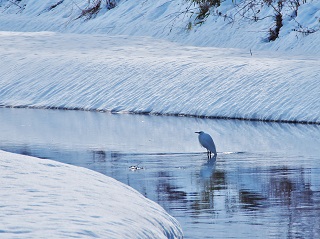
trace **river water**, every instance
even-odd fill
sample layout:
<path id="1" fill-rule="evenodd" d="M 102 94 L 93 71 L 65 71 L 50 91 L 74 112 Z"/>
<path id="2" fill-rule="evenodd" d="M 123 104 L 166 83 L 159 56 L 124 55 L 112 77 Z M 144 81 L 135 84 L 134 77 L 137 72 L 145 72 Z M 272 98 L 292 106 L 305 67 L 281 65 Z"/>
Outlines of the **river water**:
<path id="1" fill-rule="evenodd" d="M 150 199 L 158 203 L 180 222 L 186 238 L 320 238 L 320 125 L 287 124 L 191 118 L 102 113 L 96 112 L 0 108 L 0 149 L 27 155 L 50 159 L 91 169 L 112 177 L 134 188 Z M 195 132 L 201 130 L 210 133 L 215 141 L 218 153 L 216 160 L 208 160 L 205 151 L 199 144 Z"/>

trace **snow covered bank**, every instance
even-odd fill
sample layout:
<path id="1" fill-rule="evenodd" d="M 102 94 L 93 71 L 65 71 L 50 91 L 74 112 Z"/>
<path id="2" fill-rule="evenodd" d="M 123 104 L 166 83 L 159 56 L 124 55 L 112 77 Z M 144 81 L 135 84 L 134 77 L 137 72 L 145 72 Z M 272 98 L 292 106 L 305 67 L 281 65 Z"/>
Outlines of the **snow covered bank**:
<path id="1" fill-rule="evenodd" d="M 16 4 L 4 0 L 1 5 L 0 31 L 0 106 L 11 107 L 59 108 L 159 114 L 167 114 L 293 122 L 301 122 L 320 123 L 320 77 L 320 30 L 308 35 L 291 30 L 303 25 L 307 29 L 320 29 L 320 1 L 310 1 L 301 5 L 295 18 L 290 17 L 290 8 L 283 13 L 284 23 L 277 41 L 267 42 L 267 29 L 271 28 L 275 21 L 271 16 L 253 22 L 242 17 L 231 23 L 217 14 L 211 14 L 201 26 L 194 26 L 187 31 L 186 26 L 194 17 L 190 12 L 182 14 L 188 4 L 185 0 L 177 1 L 162 0 L 156 1 L 119 1 L 119 5 L 111 10 L 101 9 L 95 17 L 86 21 L 78 16 L 89 2 L 82 0 L 47 1 L 23 0 Z M 237 11 L 232 1 L 223 1 L 218 10 L 229 16 L 236 16 Z M 268 16 L 274 14 L 272 9 L 263 8 L 260 14 Z M 53 31 L 40 33 L 36 31 Z"/>
<path id="2" fill-rule="evenodd" d="M 275 10 L 265 4 L 255 12 L 252 8 L 244 18 L 242 11 L 248 0 L 234 1 L 229 0 L 221 1 L 221 6 L 211 10 L 211 15 L 201 24 L 190 26 L 198 12 L 197 7 L 193 7 L 187 11 L 190 1 L 182 0 L 159 0 L 155 1 L 149 0 L 120 0 L 118 6 L 108 11 L 103 0 L 99 13 L 89 20 L 85 17 L 79 18 L 83 10 L 88 7 L 88 1 L 92 4 L 97 1 L 77 0 L 44 0 L 40 1 L 34 0 L 9 1 L 3 0 L 0 3 L 0 31 L 51 31 L 96 34 L 140 36 L 150 36 L 190 45 L 203 46 L 252 49 L 256 50 L 281 51 L 304 54 L 320 54 L 320 21 L 320 2 L 316 0 L 300 1 L 292 1 L 300 4 L 297 13 L 293 13 L 294 7 L 287 7 L 282 9 L 283 19 L 283 26 L 280 30 L 279 38 L 273 42 L 267 42 L 269 31 L 275 24 Z M 310 34 L 302 34 L 308 30 L 316 32 Z M 240 6 L 236 8 L 235 3 Z M 260 20 L 253 20 L 253 17 Z"/>
<path id="3" fill-rule="evenodd" d="M 319 83 L 320 69 L 320 62 L 318 58 L 287 55 L 265 52 L 254 52 L 252 57 L 246 50 L 219 48 L 182 46 L 171 42 L 144 37 L 137 37 L 73 34 L 65 34 L 48 32 L 36 33 L 24 33 L 0 32 L 0 76 L 0 105 L 14 107 L 60 108 L 160 114 L 176 114 L 200 116 L 239 118 L 267 120 L 320 123 L 320 87 Z"/>
<path id="4" fill-rule="evenodd" d="M 182 232 L 178 222 L 164 211 L 159 205 L 144 197 L 139 193 L 131 188 L 113 179 L 92 171 L 82 168 L 59 163 L 52 161 L 29 157 L 0 151 L 0 167 L 1 171 L 0 180 L 2 187 L 0 194 L 1 198 L 0 217 L 0 238 L 69 238 L 73 237 L 82 238 L 182 238 Z"/>

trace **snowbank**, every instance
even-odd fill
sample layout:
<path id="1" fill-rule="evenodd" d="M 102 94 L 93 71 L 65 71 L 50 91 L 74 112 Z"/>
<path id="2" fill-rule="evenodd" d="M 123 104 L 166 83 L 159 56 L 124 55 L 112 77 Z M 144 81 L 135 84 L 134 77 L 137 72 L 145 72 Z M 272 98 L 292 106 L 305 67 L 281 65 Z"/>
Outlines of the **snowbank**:
<path id="1" fill-rule="evenodd" d="M 186 1 L 170 1 L 166 0 L 152 1 L 121 1 L 117 7 L 108 11 L 102 9 L 93 19 L 78 18 L 88 1 L 79 0 L 73 1 L 50 1 L 22 0 L 19 7 L 5 0 L 1 6 L 3 13 L 0 17 L 0 62 L 0 106 L 11 107 L 58 108 L 160 114 L 166 114 L 277 121 L 320 123 L 320 85 L 318 84 L 320 72 L 320 31 L 306 35 L 291 29 L 297 29 L 297 25 L 307 26 L 311 29 L 319 29 L 320 5 L 319 1 L 309 1 L 299 7 L 297 18 L 289 18 L 289 12 L 284 15 L 285 24 L 280 32 L 280 38 L 273 42 L 266 42 L 267 31 L 274 23 L 272 16 L 254 23 L 238 16 L 230 1 L 225 1 L 218 10 L 229 16 L 237 16 L 237 20 L 231 23 L 217 14 L 213 14 L 200 26 L 193 26 L 190 30 L 186 30 L 186 25 L 196 17 L 190 13 L 181 14 L 186 8 Z M 270 8 L 261 10 L 261 16 L 274 14 Z M 40 32 L 36 31 L 52 31 L 57 32 Z M 14 33 L 11 31 L 27 31 Z"/>
<path id="2" fill-rule="evenodd" d="M 59 108 L 159 114 L 169 114 L 284 121 L 301 122 L 320 122 L 320 87 L 319 83 L 320 61 L 316 58 L 292 57 L 275 53 L 258 52 L 251 56 L 246 50 L 183 46 L 163 40 L 144 37 L 66 34 L 48 32 L 36 33 L 24 33 L 0 32 L 1 67 L 0 96 L 0 105 L 14 107 Z"/>
<path id="3" fill-rule="evenodd" d="M 2 187 L 0 193 L 1 197 L 0 218 L 0 238 L 69 238 L 73 237 L 82 238 L 182 238 L 182 231 L 177 221 L 165 212 L 159 205 L 144 197 L 133 189 L 113 179 L 87 169 L 63 164 L 53 161 L 24 156 L 0 151 L 0 166 L 1 170 L 0 183 Z"/>
<path id="4" fill-rule="evenodd" d="M 156 1 L 146 0 L 130 0 L 126 1 L 120 0 L 118 6 L 108 11 L 103 5 L 99 13 L 89 20 L 85 17 L 79 18 L 83 10 L 87 8 L 89 1 L 83 0 L 45 0 L 41 1 L 33 0 L 22 0 L 14 4 L 10 1 L 3 0 L 0 6 L 0 31 L 51 31 L 79 33 L 136 36 L 150 36 L 190 45 L 232 48 L 242 48 L 246 49 L 290 52 L 294 53 L 320 55 L 320 40 L 320 2 L 315 0 L 309 0 L 298 8 L 297 17 L 293 17 L 292 8 L 283 9 L 283 21 L 284 25 L 281 29 L 279 39 L 273 42 L 267 42 L 268 31 L 275 26 L 274 12 L 273 8 L 264 6 L 255 16 L 261 19 L 254 22 L 251 10 L 245 18 L 241 13 L 243 1 L 222 1 L 221 6 L 216 9 L 212 9 L 212 13 L 203 24 L 194 25 L 188 30 L 189 24 L 194 22 L 198 10 L 195 6 L 186 11 L 191 2 L 184 0 L 160 0 Z M 311 34 L 303 34 L 308 30 L 319 30 Z M 234 6 L 234 2 L 241 5 L 238 8 Z M 90 1 L 92 5 L 95 1 Z"/>

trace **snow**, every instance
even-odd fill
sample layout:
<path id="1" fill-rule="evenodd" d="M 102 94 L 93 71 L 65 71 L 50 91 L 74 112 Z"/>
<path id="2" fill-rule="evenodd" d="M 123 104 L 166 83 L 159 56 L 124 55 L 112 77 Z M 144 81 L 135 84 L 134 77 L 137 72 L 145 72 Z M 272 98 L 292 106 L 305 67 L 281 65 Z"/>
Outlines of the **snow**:
<path id="1" fill-rule="evenodd" d="M 126 112 L 162 114 L 174 114 L 221 117 L 320 122 L 319 105 L 320 90 L 318 82 L 320 73 L 319 60 L 299 57 L 293 58 L 260 52 L 250 58 L 247 51 L 237 49 L 205 48 L 180 45 L 163 40 L 157 41 L 151 38 L 116 36 L 64 34 L 51 32 L 25 33 L 0 32 L 1 63 L 0 104 L 6 106 L 17 107 L 60 108 L 110 111 L 115 112 Z"/>
<path id="2" fill-rule="evenodd" d="M 64 164 L 49 160 L 19 155 L 0 151 L 1 185 L 0 230 L 1 238 L 69 238 L 73 237 L 80 238 L 182 238 L 182 232 L 178 222 L 172 217 L 166 213 L 164 209 L 152 201 L 146 198 L 130 187 L 111 178 L 87 169 Z"/>
<path id="3" fill-rule="evenodd" d="M 13 6 L 3 7 L 5 14 L 0 15 L 0 41 L 1 57 L 0 105 L 8 107 L 59 108 L 158 114 L 166 114 L 279 121 L 320 123 L 320 87 L 318 83 L 320 73 L 319 48 L 320 31 L 304 36 L 300 33 L 288 30 L 296 23 L 288 19 L 281 36 L 277 41 L 271 43 L 265 42 L 266 33 L 256 29 L 268 28 L 272 18 L 255 24 L 243 20 L 230 24 L 213 15 L 201 26 L 196 26 L 189 32 L 181 27 L 191 20 L 186 16 L 182 19 L 173 17 L 187 6 L 178 1 L 158 1 L 156 5 L 151 1 L 121 1 L 117 7 L 108 11 L 102 11 L 94 18 L 89 20 L 79 19 L 75 20 L 81 12 L 73 3 L 67 0 L 48 12 L 48 8 L 56 1 L 25 1 L 26 6 L 24 11 Z M 297 19 L 303 26 L 304 22 L 314 30 L 317 26 L 317 18 L 320 13 L 320 3 L 313 1 L 301 6 Z M 234 10 L 227 0 L 219 9 L 230 14 Z M 76 4 L 83 10 L 87 4 L 79 0 Z M 218 26 L 213 34 L 211 24 Z"/>
<path id="4" fill-rule="evenodd" d="M 184 12 L 188 4 L 185 0 L 160 0 L 120 1 L 117 7 L 108 11 L 104 8 L 92 19 L 79 18 L 82 9 L 86 8 L 88 0 L 65 0 L 53 8 L 59 0 L 17 0 L 18 7 L 10 1 L 0 0 L 0 107 L 10 107 L 76 109 L 131 113 L 175 115 L 294 122 L 320 123 L 320 59 L 320 2 L 311 0 L 299 7 L 296 18 L 290 17 L 293 9 L 284 9 L 284 25 L 277 40 L 273 42 L 267 42 L 268 30 L 274 26 L 274 19 L 272 10 L 264 7 L 258 15 L 264 20 L 254 22 L 238 14 L 231 0 L 224 1 L 217 11 L 222 13 L 222 17 L 215 13 L 209 16 L 202 25 L 193 25 L 188 31 L 187 26 L 195 21 L 195 14 Z M 4 229 L 0 228 L 1 234 L 14 236 L 21 232 L 25 237 L 38 238 L 56 232 L 59 238 L 75 236 L 119 237 L 126 238 L 136 233 L 137 237 L 151 237 L 155 235 L 178 237 L 182 234 L 178 224 L 158 206 L 124 185 L 88 170 L 1 152 L 1 166 L 6 174 L 1 175 L 1 185 L 8 185 L 1 192 L 7 206 L 0 206 Z M 31 214 L 24 222 L 20 217 L 26 213 Z M 58 187 L 59 193 L 48 191 L 54 187 Z M 316 31 L 311 34 L 300 33 L 307 30 Z M 104 199 L 116 197 L 114 201 Z M 109 210 L 112 205 L 117 210 Z"/>
<path id="5" fill-rule="evenodd" d="M 178 42 L 189 45 L 262 50 L 276 50 L 287 51 L 302 54 L 320 54 L 319 43 L 320 31 L 305 36 L 298 32 L 292 30 L 320 29 L 319 19 L 320 15 L 320 2 L 316 0 L 309 0 L 299 7 L 296 18 L 292 18 L 292 8 L 283 9 L 284 25 L 280 33 L 280 39 L 274 42 L 266 42 L 269 29 L 274 26 L 274 12 L 272 8 L 262 8 L 259 16 L 262 20 L 255 22 L 241 16 L 239 8 L 235 8 L 231 0 L 222 1 L 221 6 L 215 10 L 222 13 L 221 17 L 214 11 L 201 26 L 192 26 L 191 30 L 187 31 L 188 22 L 193 22 L 198 11 L 195 7 L 191 7 L 192 11 L 186 12 L 186 8 L 190 4 L 184 0 L 159 0 L 155 2 L 150 0 L 128 1 L 121 0 L 117 7 L 108 11 L 102 9 L 95 18 L 88 20 L 84 18 L 78 18 L 81 14 L 81 9 L 85 9 L 88 5 L 88 1 L 82 0 L 65 0 L 55 8 L 49 10 L 57 1 L 46 0 L 41 2 L 34 0 L 21 0 L 20 6 L 26 5 L 24 10 L 6 1 L 2 0 L 0 20 L 1 18 L 0 30 L 7 31 L 46 31 L 97 34 L 136 36 L 148 36 Z M 241 6 L 247 1 L 243 0 L 236 3 Z"/>

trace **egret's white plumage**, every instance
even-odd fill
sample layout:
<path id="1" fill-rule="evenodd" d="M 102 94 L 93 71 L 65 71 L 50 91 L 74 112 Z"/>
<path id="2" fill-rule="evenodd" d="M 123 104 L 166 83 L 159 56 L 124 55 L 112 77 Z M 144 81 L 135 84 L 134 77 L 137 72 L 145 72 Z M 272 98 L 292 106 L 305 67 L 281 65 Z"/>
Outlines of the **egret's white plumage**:
<path id="1" fill-rule="evenodd" d="M 198 131 L 200 132 L 194 132 L 199 134 L 198 138 L 201 145 L 202 146 L 207 149 L 208 157 L 212 158 L 211 157 L 211 153 L 213 153 L 215 157 L 217 155 L 216 150 L 216 148 L 213 140 L 211 136 L 208 134 L 202 131 Z"/>

